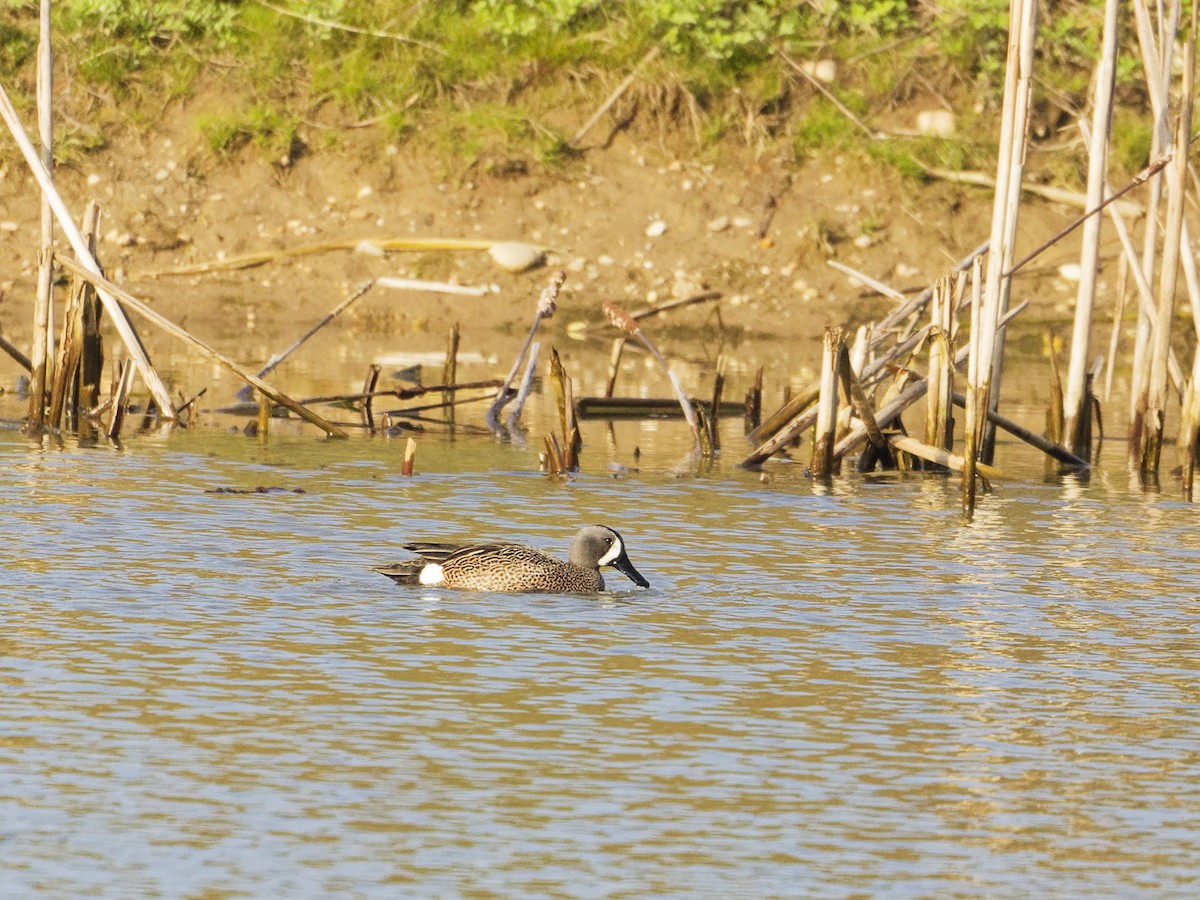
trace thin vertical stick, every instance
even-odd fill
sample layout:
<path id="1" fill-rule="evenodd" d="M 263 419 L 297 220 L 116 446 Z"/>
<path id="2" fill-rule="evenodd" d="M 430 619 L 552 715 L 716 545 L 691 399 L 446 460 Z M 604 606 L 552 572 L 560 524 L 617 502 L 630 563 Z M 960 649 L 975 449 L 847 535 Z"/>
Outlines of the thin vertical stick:
<path id="1" fill-rule="evenodd" d="M 381 373 L 381 366 L 377 364 L 371 364 L 364 382 L 363 391 L 362 419 L 365 426 L 368 430 L 373 432 L 375 428 L 373 405 L 374 395 L 378 379 Z"/>
<path id="2" fill-rule="evenodd" d="M 727 370 L 727 358 L 722 354 L 718 359 L 716 374 L 714 378 L 714 384 L 709 417 L 709 442 L 713 452 L 718 452 L 720 448 L 719 427 L 719 412 Z"/>
<path id="3" fill-rule="evenodd" d="M 1118 285 L 1114 301 L 1114 307 L 1112 317 L 1112 327 L 1109 344 L 1109 350 L 1106 360 L 1104 392 L 1104 399 L 1107 403 L 1111 397 L 1112 384 L 1115 372 L 1117 355 L 1120 349 L 1120 341 L 1129 283 L 1129 259 L 1123 254 L 1119 257 L 1118 266 Z"/>
<path id="4" fill-rule="evenodd" d="M 1196 6 L 1193 2 L 1192 26 L 1189 30 L 1182 76 L 1182 106 L 1175 128 L 1175 157 L 1166 169 L 1167 205 L 1163 254 L 1161 267 L 1157 315 L 1151 348 L 1150 372 L 1146 392 L 1147 402 L 1142 424 L 1144 436 L 1141 445 L 1140 472 L 1144 479 L 1157 480 L 1166 410 L 1167 362 L 1170 349 L 1170 331 L 1174 313 L 1185 200 L 1184 196 L 1194 95 L 1194 82 Z"/>
<path id="5" fill-rule="evenodd" d="M 268 443 L 272 409 L 272 404 L 270 399 L 266 394 L 260 393 L 258 400 L 258 409 L 256 435 L 261 443 L 265 444 Z"/>
<path id="6" fill-rule="evenodd" d="M 53 214 L 47 194 L 43 191 L 41 206 L 41 243 L 33 328 L 33 343 L 31 351 L 30 424 L 35 430 L 45 422 L 47 386 L 53 375 L 47 370 L 54 353 L 52 342 L 53 320 Z M 49 179 L 53 178 L 52 98 L 53 84 L 53 55 L 50 37 L 50 0 L 41 0 L 36 85 L 40 144 L 40 159 Z"/>
<path id="7" fill-rule="evenodd" d="M 953 392 L 953 367 L 950 362 L 953 355 L 950 343 L 954 302 L 952 282 L 950 276 L 944 276 L 938 283 L 931 300 L 931 339 L 929 347 L 929 365 L 926 419 L 925 426 L 925 443 L 934 447 L 947 450 L 952 449 L 951 406 L 951 396 Z"/>
<path id="8" fill-rule="evenodd" d="M 1090 342 L 1099 262 L 1102 216 L 1087 217 L 1082 227 L 1080 264 L 1081 268 L 1074 318 L 1072 343 L 1064 403 L 1064 436 L 1066 445 L 1075 455 L 1089 459 L 1090 441 L 1085 447 L 1084 434 L 1090 432 L 1089 418 L 1091 407 L 1085 386 L 1089 364 Z M 1102 53 L 1096 69 L 1096 86 L 1090 140 L 1086 209 L 1097 208 L 1104 198 L 1116 68 L 1119 0 L 1106 0 L 1102 40 Z"/>
<path id="9" fill-rule="evenodd" d="M 457 358 L 460 340 L 460 332 L 459 323 L 455 322 L 449 334 L 446 358 L 444 366 L 442 383 L 451 386 L 455 384 L 457 379 Z M 446 404 L 444 416 L 447 423 L 453 426 L 455 419 L 455 408 L 454 404 L 455 392 L 451 387 L 442 393 Z"/>
<path id="10" fill-rule="evenodd" d="M 619 371 L 619 366 L 627 339 L 624 335 L 620 335 L 614 341 L 610 357 L 610 367 L 604 396 L 610 398 L 614 395 L 615 385 Z"/>
<path id="11" fill-rule="evenodd" d="M 970 387 L 966 395 L 964 433 L 964 464 L 962 474 L 962 498 L 964 514 L 968 519 L 973 516 L 976 503 L 976 477 L 979 445 L 983 429 L 983 419 L 988 409 L 985 392 L 977 389 L 982 363 L 980 348 L 980 323 L 982 316 L 982 265 L 980 257 L 973 259 L 971 279 L 970 330 L 968 364 L 968 383 Z"/>
<path id="12" fill-rule="evenodd" d="M 135 367 L 133 361 L 126 358 L 121 365 L 119 374 L 112 397 L 112 412 L 107 435 L 112 440 L 116 440 L 119 436 L 127 411 L 128 398 L 132 383 Z"/>
<path id="13" fill-rule="evenodd" d="M 838 400 L 837 362 L 844 345 L 844 333 L 840 327 L 826 327 L 824 334 L 820 388 L 812 457 L 809 468 L 813 478 L 826 478 L 831 474 L 833 449 L 835 441 Z"/>
<path id="14" fill-rule="evenodd" d="M 971 387 L 978 393 L 987 393 L 990 411 L 997 411 L 1000 392 L 1004 353 L 1005 333 L 998 323 L 1008 308 L 1010 280 L 1003 275 L 1012 267 L 1027 136 L 1027 125 L 1032 83 L 1038 0 L 1013 0 L 1010 4 L 1009 39 L 1000 144 L 992 222 L 980 325 L 982 362 L 990 371 L 986 373 L 981 369 L 979 380 Z M 994 456 L 994 427 L 985 420 L 979 452 L 981 461 L 991 464 Z"/>

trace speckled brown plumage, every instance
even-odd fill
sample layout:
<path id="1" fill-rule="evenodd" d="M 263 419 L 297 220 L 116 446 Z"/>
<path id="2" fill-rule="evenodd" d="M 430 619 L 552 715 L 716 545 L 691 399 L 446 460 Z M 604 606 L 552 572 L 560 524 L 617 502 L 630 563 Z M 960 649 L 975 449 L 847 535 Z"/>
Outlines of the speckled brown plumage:
<path id="1" fill-rule="evenodd" d="M 419 558 L 374 569 L 401 584 L 419 584 L 474 591 L 588 593 L 604 590 L 605 582 L 599 570 L 601 565 L 613 565 L 642 587 L 649 585 L 628 559 L 620 535 L 605 526 L 590 526 L 581 530 L 572 542 L 569 562 L 564 562 L 535 549 L 514 543 L 498 542 L 467 544 L 432 542 L 413 542 L 403 546 L 417 554 Z"/>

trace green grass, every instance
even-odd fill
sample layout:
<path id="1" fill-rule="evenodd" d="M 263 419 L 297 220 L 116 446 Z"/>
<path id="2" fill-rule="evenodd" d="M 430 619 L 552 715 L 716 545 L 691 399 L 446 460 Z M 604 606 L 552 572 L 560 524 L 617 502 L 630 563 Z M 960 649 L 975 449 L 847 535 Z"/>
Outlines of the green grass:
<path id="1" fill-rule="evenodd" d="M 703 154 L 728 141 L 766 142 L 799 156 L 861 148 L 866 144 L 842 114 L 790 71 L 778 52 L 803 61 L 829 56 L 839 59 L 839 76 L 829 90 L 868 123 L 888 108 L 932 92 L 990 119 L 998 102 L 1006 48 L 1007 0 L 936 0 L 918 5 L 904 0 L 812 0 L 452 0 L 436 3 L 396 4 L 359 0 L 272 0 L 272 5 L 345 26 L 333 27 L 279 12 L 253 0 L 60 0 L 54 7 L 55 53 L 70 71 L 66 112 L 93 122 L 96 96 L 115 100 L 121 117 L 100 124 L 105 132 L 155 122 L 169 104 L 220 91 L 222 106 L 196 120 L 198 134 L 214 154 L 256 152 L 272 160 L 341 146 L 329 130 L 367 121 L 374 127 L 358 132 L 383 144 L 418 140 L 467 165 L 505 153 L 552 167 L 567 159 L 566 137 L 547 122 L 581 122 L 653 47 L 657 52 L 629 93 L 644 123 L 676 118 L 682 140 L 695 133 L 694 151 Z M 1043 17 L 1037 79 L 1046 93 L 1082 108 L 1099 38 L 1100 16 L 1093 3 L 1068 0 Z M 29 0 L 0 3 L 0 75 L 24 115 L 30 106 L 37 35 L 37 4 Z M 861 152 L 912 175 L 916 160 L 939 166 L 979 155 L 975 141 L 907 142 Z M 1145 131 L 1128 119 L 1115 148 L 1123 166 L 1144 155 Z M 1118 75 L 1123 95 L 1134 105 L 1141 99 L 1140 70 L 1128 53 Z M 116 136 L 106 132 L 88 141 L 98 147 Z M 318 115 L 324 131 L 310 127 Z"/>

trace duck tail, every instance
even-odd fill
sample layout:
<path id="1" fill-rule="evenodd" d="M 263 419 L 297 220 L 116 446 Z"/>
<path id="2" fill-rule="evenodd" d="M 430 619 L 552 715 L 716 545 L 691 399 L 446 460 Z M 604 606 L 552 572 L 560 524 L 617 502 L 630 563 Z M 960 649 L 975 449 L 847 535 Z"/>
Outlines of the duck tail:
<path id="1" fill-rule="evenodd" d="M 419 576 L 426 562 L 419 559 L 372 568 L 373 570 L 387 577 L 400 584 L 415 585 L 420 583 Z"/>

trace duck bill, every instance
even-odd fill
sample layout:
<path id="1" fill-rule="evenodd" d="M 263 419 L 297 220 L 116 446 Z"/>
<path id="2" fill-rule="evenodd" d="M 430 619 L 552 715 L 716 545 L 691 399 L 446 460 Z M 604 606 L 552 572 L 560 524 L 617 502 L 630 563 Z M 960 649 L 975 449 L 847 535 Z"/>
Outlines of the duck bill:
<path id="1" fill-rule="evenodd" d="M 610 564 L 640 587 L 645 588 L 650 586 L 649 582 L 638 572 L 631 562 L 626 554 L 623 552 Z"/>

